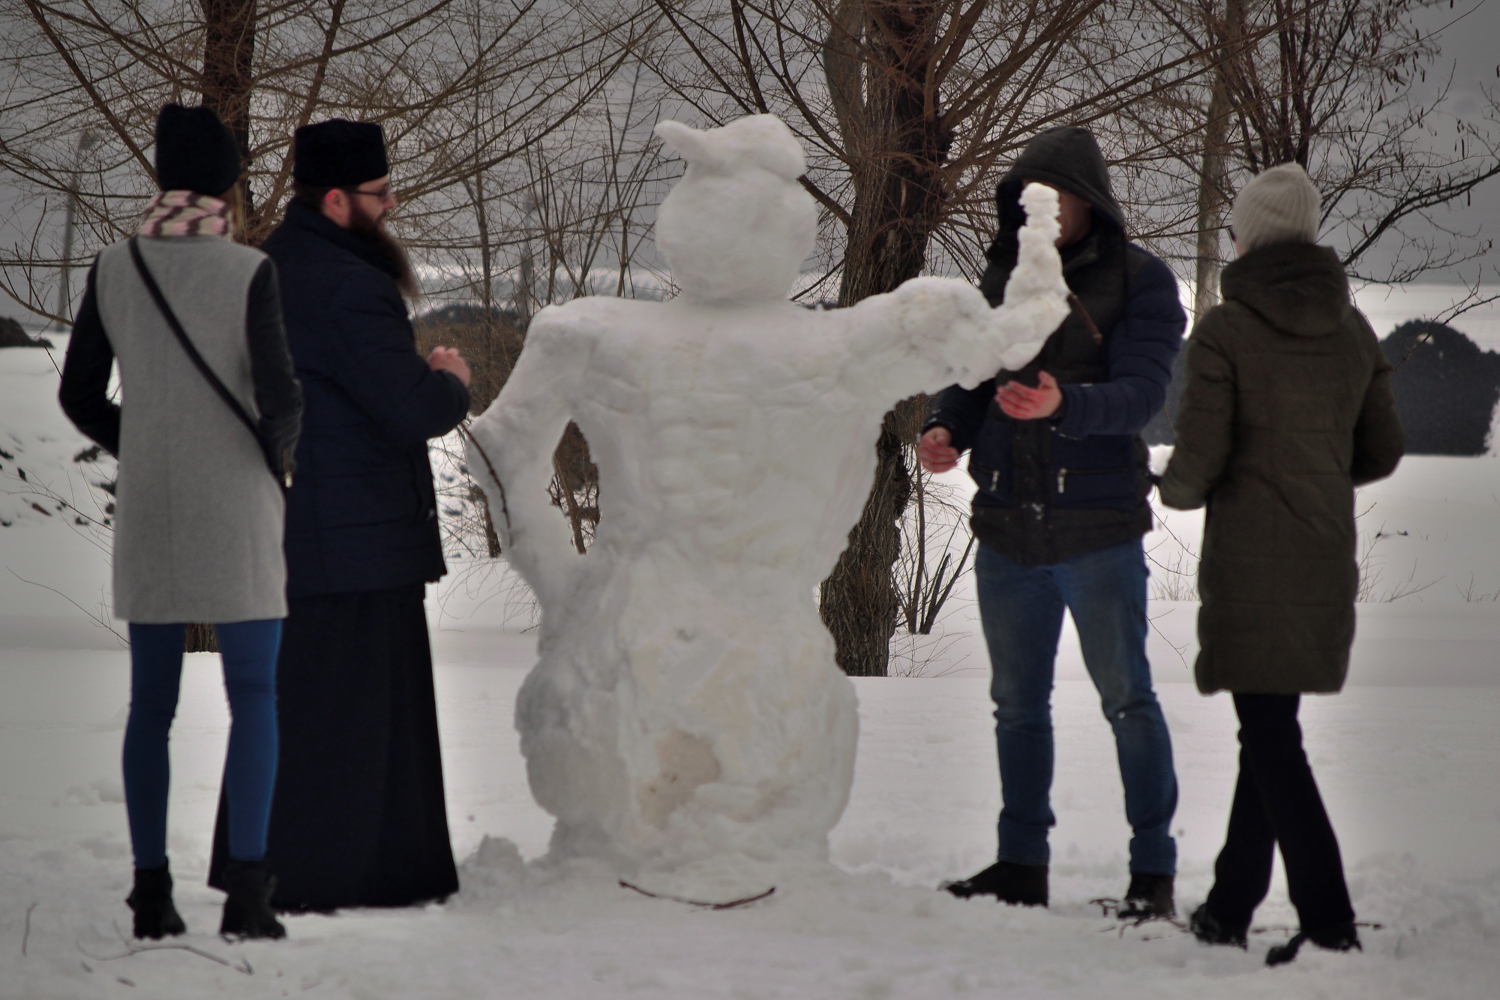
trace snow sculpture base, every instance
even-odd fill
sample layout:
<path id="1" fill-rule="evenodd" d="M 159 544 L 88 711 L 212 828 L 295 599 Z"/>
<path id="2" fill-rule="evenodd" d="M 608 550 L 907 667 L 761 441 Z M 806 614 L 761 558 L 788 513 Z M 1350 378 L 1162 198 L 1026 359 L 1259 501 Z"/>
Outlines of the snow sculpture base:
<path id="1" fill-rule="evenodd" d="M 966 282 L 924 277 L 846 310 L 813 312 L 785 299 L 814 238 L 816 208 L 795 180 L 804 171 L 801 149 L 779 118 L 755 115 L 707 133 L 664 122 L 658 131 L 690 164 L 660 209 L 656 237 L 684 294 L 668 304 L 591 297 L 541 311 L 533 320 L 522 356 L 499 399 L 474 424 L 468 467 L 481 475 L 508 556 L 535 591 L 543 609 L 538 663 L 521 690 L 515 715 L 534 795 L 557 818 L 553 854 L 598 856 L 750 887 L 743 873 L 763 865 L 822 861 L 852 784 L 857 727 L 854 687 L 835 664 L 833 643 L 818 615 L 813 591 L 833 566 L 872 486 L 882 414 L 898 400 L 1025 365 L 1067 312 L 1057 253 L 1056 193 L 1033 185 L 1024 196 L 1030 217 L 1004 307 L 995 310 Z M 547 499 L 552 453 L 569 419 L 579 423 L 599 469 L 602 519 L 587 557 L 574 552 L 564 520 Z"/>

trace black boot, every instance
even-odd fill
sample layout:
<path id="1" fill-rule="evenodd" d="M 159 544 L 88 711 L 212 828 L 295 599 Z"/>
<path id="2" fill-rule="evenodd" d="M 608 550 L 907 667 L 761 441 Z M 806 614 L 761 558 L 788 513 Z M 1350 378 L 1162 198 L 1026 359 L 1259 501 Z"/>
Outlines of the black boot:
<path id="1" fill-rule="evenodd" d="M 1241 927 L 1232 927 L 1220 922 L 1210 911 L 1206 902 L 1193 912 L 1189 922 L 1192 933 L 1201 942 L 1214 945 L 1234 945 L 1243 949 L 1247 948 L 1248 925 Z"/>
<path id="2" fill-rule="evenodd" d="M 943 884 L 941 888 L 960 898 L 967 898 L 977 895 L 993 895 L 1000 901 L 1008 904 L 1046 907 L 1048 903 L 1048 865 L 1027 865 L 1006 861 L 999 862 L 967 879 Z"/>
<path id="3" fill-rule="evenodd" d="M 1141 921 L 1151 919 L 1171 917 L 1175 915 L 1174 892 L 1174 875 L 1132 873 L 1127 893 L 1117 912 L 1119 919 Z"/>
<path id="4" fill-rule="evenodd" d="M 223 877 L 228 897 L 225 902 L 220 930 L 221 935 L 249 938 L 279 939 L 285 937 L 285 928 L 276 918 L 269 905 L 269 899 L 275 887 L 275 878 L 269 875 L 264 862 L 247 862 L 231 861 L 224 869 Z"/>
<path id="5" fill-rule="evenodd" d="M 1274 946 L 1267 952 L 1266 965 L 1273 966 L 1289 963 L 1296 958 L 1301 945 L 1308 940 L 1322 948 L 1344 952 L 1351 950 L 1363 950 L 1353 921 L 1335 925 L 1311 932 L 1299 932 L 1283 945 Z"/>
<path id="6" fill-rule="evenodd" d="M 185 924 L 174 905 L 172 897 L 173 882 L 167 863 L 158 868 L 148 869 L 135 868 L 133 889 L 125 901 L 133 911 L 133 933 L 136 938 L 159 939 L 166 935 L 176 936 L 186 932 Z"/>

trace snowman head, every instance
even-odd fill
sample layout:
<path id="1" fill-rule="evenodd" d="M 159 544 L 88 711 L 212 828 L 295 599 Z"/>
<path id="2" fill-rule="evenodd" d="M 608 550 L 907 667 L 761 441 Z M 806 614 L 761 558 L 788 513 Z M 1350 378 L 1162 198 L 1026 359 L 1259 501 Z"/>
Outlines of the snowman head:
<path id="1" fill-rule="evenodd" d="M 657 124 L 656 133 L 689 164 L 685 173 L 660 206 L 656 224 L 656 241 L 686 299 L 712 305 L 787 298 L 803 261 L 815 244 L 817 217 L 814 201 L 796 180 L 805 170 L 803 150 L 787 126 L 775 115 L 746 116 L 720 128 L 699 131 L 671 120 Z"/>

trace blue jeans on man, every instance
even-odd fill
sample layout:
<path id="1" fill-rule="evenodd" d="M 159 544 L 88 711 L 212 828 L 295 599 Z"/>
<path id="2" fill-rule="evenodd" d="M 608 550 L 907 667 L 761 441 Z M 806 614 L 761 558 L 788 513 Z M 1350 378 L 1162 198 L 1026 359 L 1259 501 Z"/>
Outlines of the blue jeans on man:
<path id="1" fill-rule="evenodd" d="M 1048 832 L 1055 823 L 1049 800 L 1055 762 L 1050 700 L 1064 608 L 1072 613 L 1087 669 L 1100 695 L 1104 714 L 1114 731 L 1130 827 L 1130 873 L 1174 875 L 1177 849 L 1168 829 L 1178 801 L 1170 737 L 1152 686 L 1149 664 L 1145 654 L 1147 573 L 1141 539 L 1086 552 L 1053 565 L 1025 566 L 981 544 L 975 566 L 978 603 L 993 670 L 992 686 L 1003 803 L 999 821 L 999 860 L 1025 865 L 1047 865 L 1049 860 Z"/>

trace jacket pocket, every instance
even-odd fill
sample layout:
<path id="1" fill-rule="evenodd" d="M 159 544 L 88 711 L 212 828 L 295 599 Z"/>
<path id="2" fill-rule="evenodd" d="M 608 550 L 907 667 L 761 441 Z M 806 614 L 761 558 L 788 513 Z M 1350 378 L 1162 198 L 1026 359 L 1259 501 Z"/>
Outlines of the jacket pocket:
<path id="1" fill-rule="evenodd" d="M 986 467 L 971 459 L 967 470 L 978 487 L 981 495 L 980 502 L 1006 504 L 1010 502 L 1011 485 L 1009 470 Z"/>
<path id="2" fill-rule="evenodd" d="M 1010 421 L 986 419 L 981 426 L 969 457 L 968 471 L 981 492 L 976 501 L 981 503 L 1010 505 L 1014 491 L 1013 476 L 1013 448 L 1014 426 Z"/>
<path id="3" fill-rule="evenodd" d="M 1132 470 L 1129 466 L 1105 468 L 1077 468 L 1062 466 L 1056 469 L 1052 485 L 1054 501 L 1058 507 L 1098 506 L 1105 502 L 1116 502 L 1131 494 Z"/>

